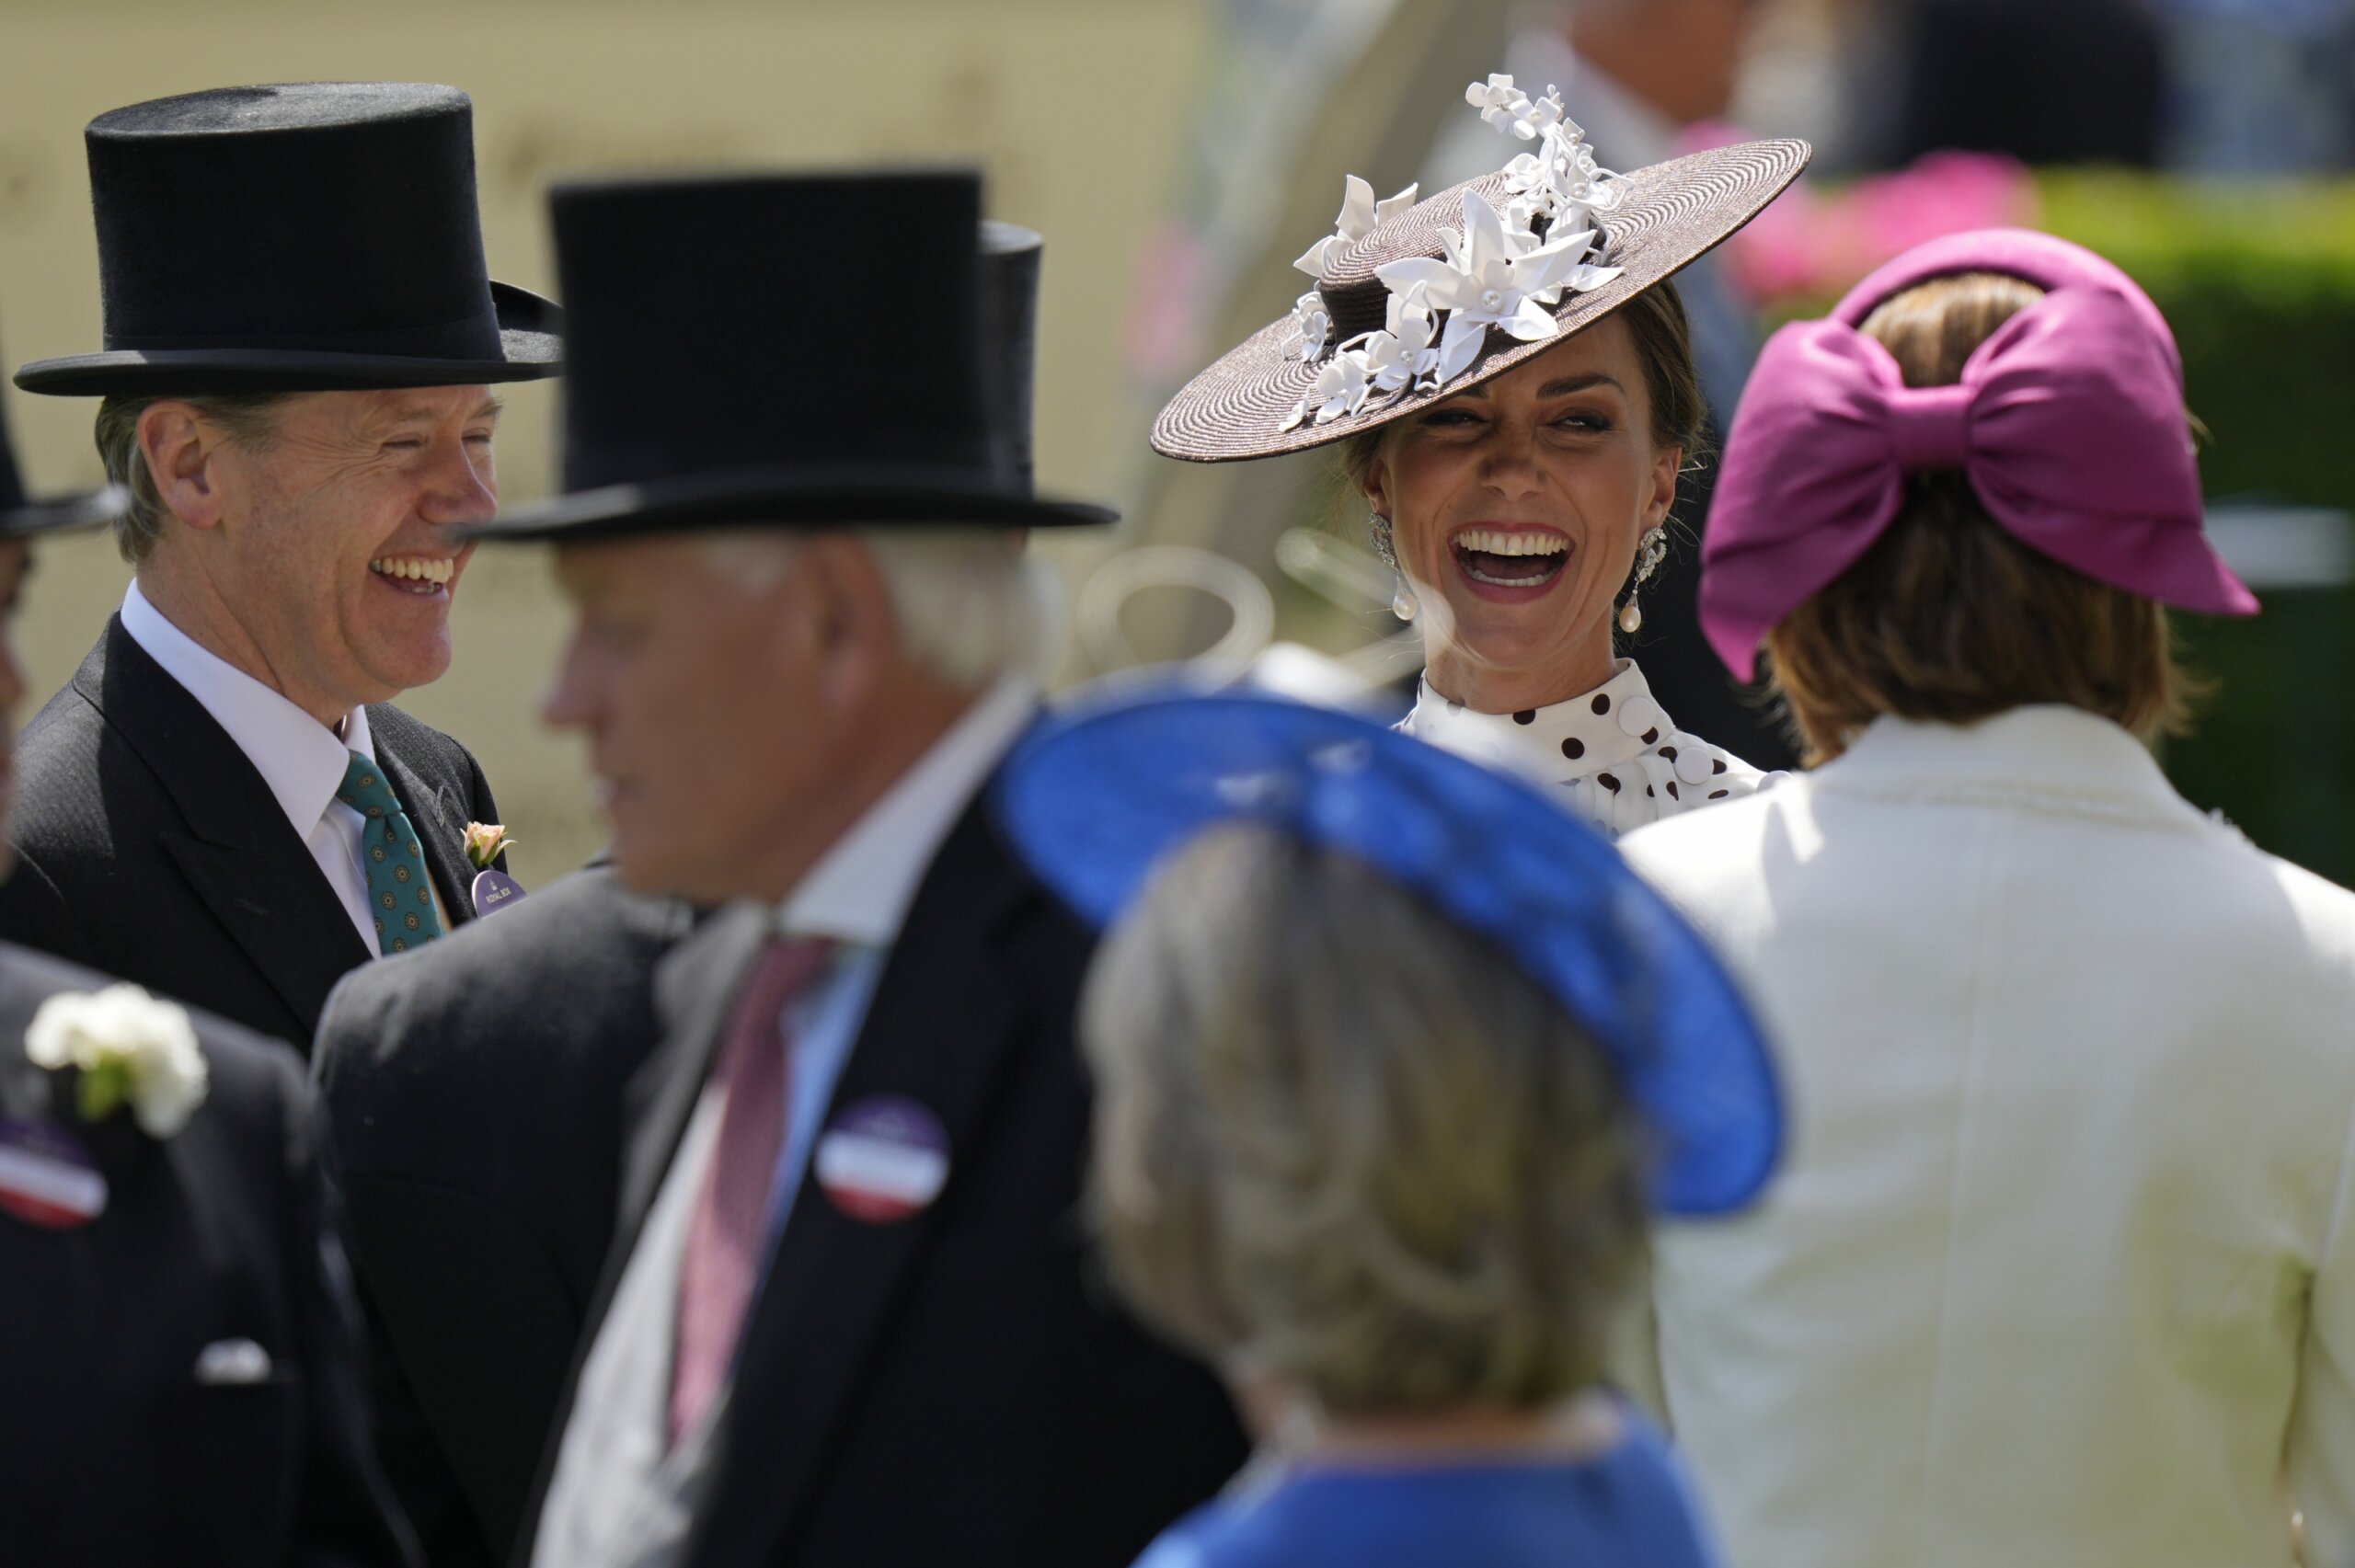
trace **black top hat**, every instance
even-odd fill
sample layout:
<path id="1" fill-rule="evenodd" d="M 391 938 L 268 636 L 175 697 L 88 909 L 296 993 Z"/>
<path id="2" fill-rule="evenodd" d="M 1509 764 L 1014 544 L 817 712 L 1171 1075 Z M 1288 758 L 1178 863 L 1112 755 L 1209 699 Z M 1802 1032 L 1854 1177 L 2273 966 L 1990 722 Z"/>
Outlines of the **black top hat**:
<path id="1" fill-rule="evenodd" d="M 105 351 L 31 362 L 16 372 L 25 390 L 65 395 L 185 395 L 466 384 L 545 378 L 560 370 L 559 319 L 552 302 L 487 278 L 477 214 L 469 97 L 452 86 L 385 83 L 325 83 L 218 89 L 138 104 L 99 116 L 86 130 L 101 270 Z"/>
<path id="2" fill-rule="evenodd" d="M 1036 235 L 1001 224 L 982 238 L 980 179 L 969 172 L 741 177 L 574 185 L 557 189 L 550 203 L 569 324 L 562 493 L 471 532 L 483 538 L 578 538 L 740 525 L 977 524 L 1013 528 L 1111 521 L 1106 508 L 1037 498 L 1029 483 L 1029 389 L 1039 248 Z"/>
<path id="3" fill-rule="evenodd" d="M 117 516 L 128 502 L 128 496 L 118 487 L 107 486 L 93 493 L 36 501 L 26 496 L 6 429 L 5 399 L 0 399 L 0 538 L 13 538 L 97 523 Z"/>

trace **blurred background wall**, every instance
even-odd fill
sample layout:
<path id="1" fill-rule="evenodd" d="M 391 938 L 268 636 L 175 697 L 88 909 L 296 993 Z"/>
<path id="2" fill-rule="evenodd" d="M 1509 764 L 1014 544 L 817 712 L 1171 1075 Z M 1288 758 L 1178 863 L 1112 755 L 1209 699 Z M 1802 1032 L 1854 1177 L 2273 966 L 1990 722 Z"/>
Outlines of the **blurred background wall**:
<path id="1" fill-rule="evenodd" d="M 396 10 L 306 0 L 0 2 L 0 351 L 10 363 L 95 347 L 100 328 L 80 127 L 117 104 L 224 83 L 351 76 L 448 81 L 473 93 L 486 239 L 495 276 L 551 287 L 541 195 L 550 179 L 598 170 L 953 160 L 984 167 L 992 212 L 1047 235 L 1037 425 L 1040 486 L 1123 506 L 1119 531 L 1046 545 L 1083 602 L 1063 675 L 1198 653 L 1232 631 L 1228 652 L 1246 658 L 1264 634 L 1339 653 L 1394 638 L 1386 577 L 1363 551 L 1361 508 L 1335 494 L 1325 458 L 1202 467 L 1159 461 L 1143 437 L 1166 395 L 1307 286 L 1290 260 L 1330 225 L 1344 172 L 1430 193 L 1517 152 L 1463 106 L 1464 83 L 1510 69 L 1534 92 L 1557 80 L 1607 164 L 1626 167 L 1740 134 L 1805 135 L 1819 148 L 1810 177 L 1687 282 L 1721 419 L 1760 337 L 1780 318 L 1817 310 L 1883 258 L 1934 234 L 1995 222 L 2043 225 L 2108 252 L 2155 293 L 2183 338 L 2192 403 L 2212 433 L 2204 468 L 2229 546 L 2269 602 L 2257 624 L 2189 628 L 2193 656 L 2225 683 L 2199 738 L 2165 754 L 2186 793 L 2329 876 L 2355 879 L 2355 0 L 416 0 Z M 564 624 L 535 551 L 478 553 L 456 601 L 454 669 L 404 704 L 467 741 L 492 773 L 527 886 L 575 865 L 600 840 L 575 751 L 532 716 Z M 1772 715 L 1715 670 L 1688 628 L 1694 540 L 1706 517 L 1706 464 L 1678 508 L 1687 532 L 1635 649 L 1682 723 L 1772 763 L 1785 746 Z M 100 536 L 48 544 L 19 638 L 40 698 L 65 680 L 121 595 L 127 572 Z M 7 410 L 30 480 L 50 490 L 96 480 L 89 403 L 7 391 Z M 548 487 L 556 387 L 512 388 L 499 462 L 510 502 Z M 1375 676 L 1413 670 L 1410 643 L 1360 660 Z"/>
<path id="2" fill-rule="evenodd" d="M 1140 440 L 1122 400 L 1121 333 L 1139 245 L 1164 204 L 1170 155 L 1214 12 L 1180 0 L 416 0 L 393 7 L 324 0 L 109 0 L 89 6 L 12 0 L 0 6 L 0 350 L 14 363 L 96 347 L 101 331 L 81 127 L 109 107 L 226 83 L 355 77 L 446 81 L 473 94 L 486 244 L 494 276 L 553 291 L 542 193 L 550 179 L 588 170 L 951 159 L 985 167 L 991 213 L 1047 234 L 1038 451 L 1041 486 L 1091 496 L 1122 489 Z M 563 626 L 540 551 L 479 552 L 454 607 L 457 658 L 444 681 L 404 698 L 404 706 L 465 739 L 484 761 L 519 841 L 519 876 L 530 887 L 578 864 L 599 841 L 575 746 L 539 728 L 533 711 Z M 46 544 L 19 637 L 39 698 L 63 684 L 121 597 L 128 572 L 101 535 Z M 28 482 L 52 490 L 98 480 L 90 400 L 40 398 L 5 392 Z M 543 494 L 551 482 L 552 384 L 513 387 L 497 452 L 504 500 Z M 844 285 L 856 289 L 857 245 L 925 243 L 916 225 L 896 235 L 843 235 Z"/>

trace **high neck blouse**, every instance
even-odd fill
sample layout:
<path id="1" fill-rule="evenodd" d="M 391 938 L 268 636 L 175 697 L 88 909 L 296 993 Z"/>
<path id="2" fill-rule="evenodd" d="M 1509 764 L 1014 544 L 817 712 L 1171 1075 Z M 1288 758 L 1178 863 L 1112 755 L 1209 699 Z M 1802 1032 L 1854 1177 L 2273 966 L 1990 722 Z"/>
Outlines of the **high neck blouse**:
<path id="1" fill-rule="evenodd" d="M 1479 713 L 1442 697 L 1422 680 L 1414 707 L 1397 727 L 1400 731 L 1482 762 L 1506 764 L 1562 789 L 1568 808 L 1609 837 L 1717 802 L 1749 795 L 1782 774 L 1764 773 L 1722 749 L 1679 729 L 1651 694 L 1635 661 L 1621 658 L 1612 677 L 1600 687 L 1566 702 L 1509 714 Z"/>

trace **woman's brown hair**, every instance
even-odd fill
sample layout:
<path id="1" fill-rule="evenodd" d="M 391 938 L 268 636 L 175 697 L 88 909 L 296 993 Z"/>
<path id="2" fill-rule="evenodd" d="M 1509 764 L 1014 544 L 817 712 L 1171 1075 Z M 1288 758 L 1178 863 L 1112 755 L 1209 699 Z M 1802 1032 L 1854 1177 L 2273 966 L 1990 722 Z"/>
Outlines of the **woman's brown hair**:
<path id="1" fill-rule="evenodd" d="M 2154 602 L 2085 576 L 2017 542 L 1991 518 L 1960 471 L 1910 477 L 1899 517 L 1853 566 L 1786 617 L 1765 638 L 1772 676 L 1810 765 L 1837 757 L 1861 729 L 1883 715 L 1963 725 L 2029 704 L 2066 704 L 2111 719 L 2144 740 L 2183 730 L 2192 685 L 2177 663 L 2167 612 Z M 1895 295 L 1875 309 L 1859 329 L 1889 349 L 1911 387 L 1953 384 L 1971 353 L 2005 322 L 2042 297 L 2041 289 L 2017 278 L 1981 271 L 1932 280 Z"/>

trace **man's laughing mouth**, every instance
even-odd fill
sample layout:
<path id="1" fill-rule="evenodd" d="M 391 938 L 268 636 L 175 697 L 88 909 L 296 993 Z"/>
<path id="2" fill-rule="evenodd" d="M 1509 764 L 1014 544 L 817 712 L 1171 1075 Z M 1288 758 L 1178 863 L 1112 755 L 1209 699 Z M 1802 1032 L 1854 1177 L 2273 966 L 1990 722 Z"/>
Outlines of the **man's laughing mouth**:
<path id="1" fill-rule="evenodd" d="M 448 557 L 420 556 L 385 556 L 370 562 L 370 569 L 391 586 L 414 594 L 430 596 L 444 594 L 456 571 L 456 561 Z"/>

